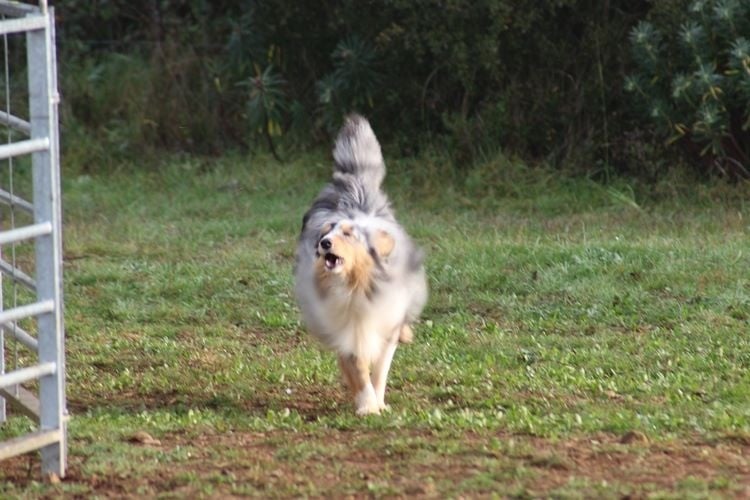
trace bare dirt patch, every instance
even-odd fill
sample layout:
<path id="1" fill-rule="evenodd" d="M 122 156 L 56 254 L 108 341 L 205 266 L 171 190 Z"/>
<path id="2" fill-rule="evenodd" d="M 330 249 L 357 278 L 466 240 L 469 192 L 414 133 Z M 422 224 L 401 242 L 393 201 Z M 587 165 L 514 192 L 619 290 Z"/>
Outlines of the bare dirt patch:
<path id="1" fill-rule="evenodd" d="M 575 479 L 584 479 L 591 483 L 614 483 L 628 486 L 636 496 L 655 488 L 660 490 L 673 491 L 686 481 L 692 480 L 719 487 L 726 481 L 727 493 L 744 496 L 750 493 L 750 446 L 746 443 L 724 440 L 709 442 L 699 439 L 658 443 L 649 443 L 638 439 L 632 440 L 610 435 L 600 435 L 593 438 L 580 438 L 552 443 L 534 438 L 534 448 L 537 452 L 553 454 L 565 467 L 544 467 L 538 478 L 539 494 L 559 487 Z"/>
<path id="2" fill-rule="evenodd" d="M 183 460 L 136 473 L 85 474 L 87 457 L 76 455 L 70 457 L 69 473 L 62 485 L 50 486 L 47 496 L 55 496 L 63 486 L 86 497 L 88 493 L 118 497 L 125 497 L 161 494 L 224 496 L 255 494 L 280 497 L 300 495 L 369 496 L 394 495 L 441 496 L 445 494 L 481 495 L 490 493 L 543 495 L 569 490 L 596 495 L 602 491 L 638 498 L 654 492 L 684 492 L 686 488 L 702 488 L 727 496 L 743 497 L 750 494 L 750 444 L 746 440 L 722 439 L 711 441 L 700 438 L 652 443 L 638 440 L 625 445 L 621 443 L 622 437 L 608 434 L 560 440 L 552 440 L 520 435 L 467 433 L 462 435 L 440 436 L 431 431 L 352 431 L 330 430 L 311 434 L 277 431 L 266 433 L 232 432 L 194 435 L 176 434 L 165 435 L 151 441 L 130 440 L 128 445 L 169 452 L 179 448 L 191 450 Z M 21 488 L 39 479 L 39 464 L 35 454 L 3 462 L 0 478 Z"/>

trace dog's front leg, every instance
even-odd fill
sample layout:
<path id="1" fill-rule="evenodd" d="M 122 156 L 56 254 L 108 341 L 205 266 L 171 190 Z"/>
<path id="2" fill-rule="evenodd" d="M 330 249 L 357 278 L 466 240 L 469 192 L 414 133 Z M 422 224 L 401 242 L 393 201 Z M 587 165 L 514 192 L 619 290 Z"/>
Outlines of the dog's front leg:
<path id="1" fill-rule="evenodd" d="M 388 375 L 394 354 L 399 342 L 399 336 L 395 335 L 383 348 L 383 350 L 373 364 L 371 380 L 376 394 L 379 409 L 387 409 L 384 399 Z"/>
<path id="2" fill-rule="evenodd" d="M 352 354 L 353 355 L 339 355 L 339 362 L 343 375 L 344 379 L 349 386 L 354 397 L 356 412 L 359 416 L 381 412 L 378 403 L 377 396 L 370 379 L 369 368 L 369 362 Z"/>

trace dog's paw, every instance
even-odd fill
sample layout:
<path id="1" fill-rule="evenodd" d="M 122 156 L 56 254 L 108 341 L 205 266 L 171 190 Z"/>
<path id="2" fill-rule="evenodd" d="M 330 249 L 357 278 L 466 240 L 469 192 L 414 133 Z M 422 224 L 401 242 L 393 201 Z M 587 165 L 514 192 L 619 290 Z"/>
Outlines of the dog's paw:
<path id="1" fill-rule="evenodd" d="M 379 415 L 381 411 L 379 407 L 375 405 L 376 406 L 370 406 L 358 407 L 356 411 L 357 416 L 375 415 Z"/>
<path id="2" fill-rule="evenodd" d="M 374 390 L 370 385 L 358 393 L 355 399 L 356 413 L 359 415 L 380 414 L 380 406 L 378 403 Z"/>

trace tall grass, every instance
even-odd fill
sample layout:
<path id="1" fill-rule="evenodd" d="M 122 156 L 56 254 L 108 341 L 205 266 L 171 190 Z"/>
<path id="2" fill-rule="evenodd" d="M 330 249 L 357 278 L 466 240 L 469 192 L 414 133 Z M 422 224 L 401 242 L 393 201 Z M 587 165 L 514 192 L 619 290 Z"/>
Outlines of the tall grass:
<path id="1" fill-rule="evenodd" d="M 237 92 L 216 76 L 212 77 L 213 68 L 209 67 L 190 50 L 167 44 L 160 50 L 147 55 L 115 53 L 64 61 L 61 72 L 63 151 L 66 164 L 87 172 L 106 171 L 119 164 L 129 161 L 153 166 L 159 154 L 187 152 L 214 155 L 224 151 L 229 144 L 236 148 L 246 142 L 245 130 L 232 128 L 242 110 L 242 104 L 225 108 L 225 93 Z"/>

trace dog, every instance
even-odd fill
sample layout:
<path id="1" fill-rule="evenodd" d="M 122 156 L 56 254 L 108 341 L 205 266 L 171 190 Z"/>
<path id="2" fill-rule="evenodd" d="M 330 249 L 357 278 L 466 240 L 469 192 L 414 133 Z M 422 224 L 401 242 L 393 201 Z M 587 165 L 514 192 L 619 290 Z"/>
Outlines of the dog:
<path id="1" fill-rule="evenodd" d="M 334 168 L 332 182 L 323 189 L 304 216 L 296 254 L 295 273 L 295 292 L 305 325 L 311 334 L 336 353 L 344 381 L 353 397 L 357 415 L 377 414 L 386 409 L 385 396 L 387 378 L 398 343 L 412 341 L 412 325 L 418 318 L 427 300 L 428 295 L 423 252 L 397 222 L 389 200 L 380 188 L 386 172 L 380 145 L 368 121 L 360 115 L 348 115 L 336 139 L 333 152 Z"/>

